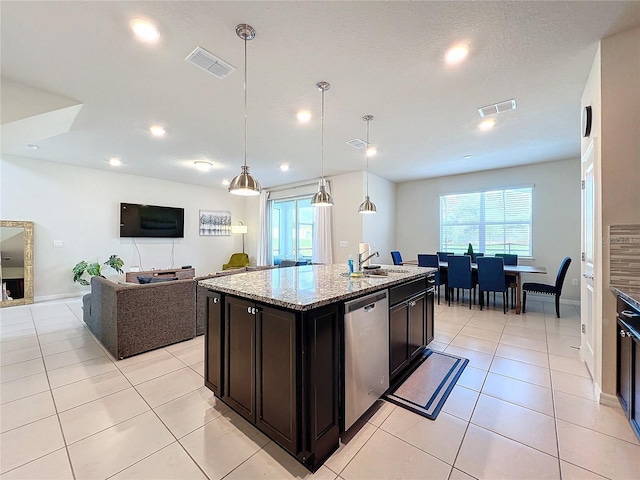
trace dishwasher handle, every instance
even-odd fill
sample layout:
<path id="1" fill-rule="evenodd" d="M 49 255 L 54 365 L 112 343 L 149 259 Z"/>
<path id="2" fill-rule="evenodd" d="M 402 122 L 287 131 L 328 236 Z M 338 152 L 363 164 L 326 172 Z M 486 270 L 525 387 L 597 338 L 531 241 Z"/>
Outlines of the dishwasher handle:
<path id="1" fill-rule="evenodd" d="M 364 308 L 371 307 L 377 302 L 386 298 L 387 298 L 388 294 L 387 290 L 383 290 L 385 291 L 375 293 L 356 300 L 351 301 L 345 303 L 345 314 L 347 314 Z"/>

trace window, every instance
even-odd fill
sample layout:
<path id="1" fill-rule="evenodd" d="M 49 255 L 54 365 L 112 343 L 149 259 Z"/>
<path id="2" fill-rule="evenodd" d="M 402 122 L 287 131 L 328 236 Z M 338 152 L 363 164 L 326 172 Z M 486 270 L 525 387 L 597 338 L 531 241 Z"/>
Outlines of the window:
<path id="1" fill-rule="evenodd" d="M 510 253 L 525 257 L 532 257 L 531 239 L 532 235 L 532 187 L 446 195 L 440 195 L 440 250 L 458 253 L 465 253 L 470 242 L 475 252 L 483 252 L 487 255 L 493 255 L 497 253 Z"/>
<path id="2" fill-rule="evenodd" d="M 282 259 L 311 262 L 313 247 L 314 219 L 314 209 L 311 205 L 311 196 L 292 199 L 274 200 L 270 202 L 271 208 L 271 255 L 273 264 L 279 264 Z"/>

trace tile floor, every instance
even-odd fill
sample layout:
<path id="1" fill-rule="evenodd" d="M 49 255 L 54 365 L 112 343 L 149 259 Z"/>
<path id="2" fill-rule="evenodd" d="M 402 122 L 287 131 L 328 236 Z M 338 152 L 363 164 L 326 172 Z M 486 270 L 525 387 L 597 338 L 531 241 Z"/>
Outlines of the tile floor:
<path id="1" fill-rule="evenodd" d="M 503 315 L 501 307 L 469 310 L 468 305 L 436 306 L 436 336 L 431 348 L 466 357 L 470 362 L 435 422 L 383 401 L 349 432 L 349 439 L 313 476 L 285 452 L 218 401 L 203 385 L 203 337 L 120 361 L 114 361 L 89 334 L 83 323 L 80 299 L 75 299 L 0 310 L 0 479 L 133 479 L 195 479 L 316 478 L 327 479 L 558 479 L 640 479 L 640 446 L 620 409 L 596 404 L 589 374 L 579 358 L 579 318 L 576 308 L 562 305 L 563 318 L 556 320 L 552 304 L 531 302 L 525 315 Z"/>

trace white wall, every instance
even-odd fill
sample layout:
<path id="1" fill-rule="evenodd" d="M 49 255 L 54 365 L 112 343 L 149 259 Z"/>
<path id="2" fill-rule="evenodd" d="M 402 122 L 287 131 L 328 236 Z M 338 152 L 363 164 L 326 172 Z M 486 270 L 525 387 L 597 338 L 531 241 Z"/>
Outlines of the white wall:
<path id="1" fill-rule="evenodd" d="M 602 39 L 600 47 L 600 57 L 594 61 L 594 66 L 600 65 L 600 72 L 590 78 L 582 98 L 583 102 L 592 100 L 598 93 L 601 97 L 600 112 L 594 105 L 594 120 L 595 134 L 600 136 L 600 151 L 598 156 L 601 185 L 601 244 L 597 246 L 601 251 L 600 265 L 596 265 L 597 294 L 600 298 L 597 315 L 601 317 L 601 347 L 602 351 L 601 374 L 601 389 L 615 401 L 616 377 L 616 300 L 614 294 L 609 290 L 610 270 L 608 234 L 610 225 L 640 224 L 640 147 L 640 54 L 640 27 Z"/>
<path id="2" fill-rule="evenodd" d="M 231 210 L 233 222 L 245 217 L 245 198 L 231 195 L 225 190 L 192 185 L 81 167 L 16 157 L 2 157 L 0 166 L 1 178 L 0 217 L 4 220 L 34 220 L 34 286 L 36 301 L 76 294 L 89 290 L 72 282 L 71 268 L 80 260 L 98 260 L 103 263 L 111 254 L 117 254 L 125 261 L 125 270 L 134 265 L 141 265 L 131 238 L 119 238 L 119 202 L 139 203 L 185 208 L 185 238 L 178 239 L 136 239 L 144 269 L 172 267 L 172 249 L 174 266 L 191 265 L 196 268 L 196 275 L 202 275 L 219 270 L 233 252 L 241 251 L 242 236 L 199 236 L 198 228 L 199 210 Z M 53 248 L 54 239 L 64 241 L 64 248 Z"/>
<path id="3" fill-rule="evenodd" d="M 377 213 L 368 215 L 356 214 L 362 217 L 363 227 L 362 241 L 369 243 L 372 250 L 379 252 L 380 257 L 372 259 L 372 263 L 389 264 L 393 264 L 390 254 L 391 251 L 396 249 L 396 184 L 378 176 L 369 174 L 369 193 L 371 201 L 377 206 Z M 364 201 L 363 195 L 358 205 Z M 357 211 L 357 207 L 353 211 Z"/>
<path id="4" fill-rule="evenodd" d="M 562 300 L 578 300 L 580 293 L 579 286 L 572 286 L 572 279 L 580 279 L 580 163 L 578 159 L 568 160 L 460 175 L 434 178 L 399 184 L 397 188 L 396 224 L 398 248 L 405 259 L 415 259 L 418 253 L 434 253 L 439 250 L 439 194 L 533 185 L 533 264 L 546 267 L 548 275 L 523 275 L 524 281 L 554 283 L 560 263 L 565 256 L 570 256 L 572 261 L 563 290 Z"/>
<path id="5" fill-rule="evenodd" d="M 327 178 L 331 181 L 331 193 L 334 201 L 333 212 L 333 263 L 346 263 L 349 253 L 356 259 L 358 251 L 358 244 L 363 241 L 363 226 L 362 215 L 357 212 L 358 208 L 363 199 L 363 171 L 359 171 Z M 348 247 L 340 247 L 340 242 L 348 242 Z"/>

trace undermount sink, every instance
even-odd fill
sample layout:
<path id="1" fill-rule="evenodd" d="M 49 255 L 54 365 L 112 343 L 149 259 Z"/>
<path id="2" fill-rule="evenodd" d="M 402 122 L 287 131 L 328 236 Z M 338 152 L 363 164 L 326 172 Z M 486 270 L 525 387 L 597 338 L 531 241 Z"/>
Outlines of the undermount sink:
<path id="1" fill-rule="evenodd" d="M 389 274 L 389 270 L 383 269 L 371 269 L 367 270 L 363 270 L 363 276 L 386 276 Z"/>

